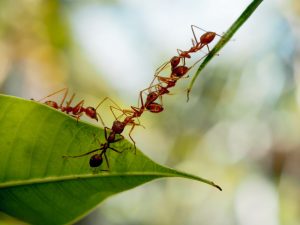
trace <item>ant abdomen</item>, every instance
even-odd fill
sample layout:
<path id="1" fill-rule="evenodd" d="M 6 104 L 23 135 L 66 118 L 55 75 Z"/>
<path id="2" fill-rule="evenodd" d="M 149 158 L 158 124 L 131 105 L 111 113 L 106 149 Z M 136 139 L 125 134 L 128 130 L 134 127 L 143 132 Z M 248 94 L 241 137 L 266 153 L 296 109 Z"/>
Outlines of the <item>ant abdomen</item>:
<path id="1" fill-rule="evenodd" d="M 96 154 L 92 156 L 91 157 L 89 163 L 91 168 L 92 167 L 98 167 L 102 164 L 103 160 L 102 156 L 100 155 L 102 154 Z"/>
<path id="2" fill-rule="evenodd" d="M 188 72 L 189 68 L 185 66 L 177 66 L 179 67 L 175 67 L 172 71 L 172 75 L 171 76 L 179 77 L 179 78 L 183 76 Z"/>
<path id="3" fill-rule="evenodd" d="M 154 102 L 150 104 L 146 107 L 150 112 L 155 113 L 159 113 L 163 111 L 164 110 L 163 106 L 157 103 Z"/>
<path id="4" fill-rule="evenodd" d="M 202 45 L 206 45 L 213 41 L 214 37 L 215 39 L 216 33 L 214 32 L 207 32 L 203 34 L 200 38 L 200 42 Z"/>

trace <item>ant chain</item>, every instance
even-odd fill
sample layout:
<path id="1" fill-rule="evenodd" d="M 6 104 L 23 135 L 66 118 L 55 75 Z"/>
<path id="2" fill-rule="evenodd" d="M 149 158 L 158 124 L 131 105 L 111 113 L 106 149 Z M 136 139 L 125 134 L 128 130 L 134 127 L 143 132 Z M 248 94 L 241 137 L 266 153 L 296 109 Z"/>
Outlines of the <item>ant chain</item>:
<path id="1" fill-rule="evenodd" d="M 208 44 L 213 40 L 216 35 L 222 37 L 214 32 L 208 32 L 201 28 L 191 24 L 191 29 L 193 34 L 192 43 L 192 47 L 188 50 L 184 51 L 177 48 L 178 55 L 173 57 L 172 59 L 164 63 L 156 69 L 153 79 L 148 87 L 139 92 L 138 103 L 137 107 L 131 105 L 131 109 L 122 109 L 115 101 L 108 97 L 105 98 L 97 105 L 96 110 L 106 101 L 110 101 L 113 105 L 108 106 L 115 119 L 115 120 L 111 128 L 106 127 L 104 121 L 98 112 L 97 114 L 101 122 L 105 129 L 105 143 L 101 144 L 99 142 L 100 148 L 98 148 L 83 154 L 75 156 L 64 156 L 68 158 L 76 158 L 81 157 L 100 151 L 100 153 L 92 156 L 90 160 L 90 167 L 96 167 L 101 165 L 104 158 L 109 169 L 109 162 L 107 158 L 106 151 L 109 149 L 116 152 L 121 153 L 120 151 L 110 146 L 110 144 L 115 143 L 123 139 L 122 133 L 125 127 L 129 125 L 132 126 L 129 132 L 129 136 L 135 146 L 135 142 L 131 135 L 136 126 L 142 126 L 138 118 L 146 111 L 157 113 L 163 111 L 162 96 L 169 93 L 169 88 L 174 87 L 179 79 L 189 77 L 185 74 L 190 70 L 198 63 L 207 56 L 208 52 L 189 67 L 186 66 L 186 60 L 192 57 L 189 54 L 201 51 L 204 46 L 207 46 L 208 51 L 210 51 Z M 41 100 L 63 91 L 66 91 L 59 107 L 62 107 L 68 93 L 68 89 L 62 89 L 42 99 Z M 160 73 L 171 63 L 171 74 L 166 77 L 161 76 Z M 195 28 L 199 29 L 205 32 L 198 40 L 197 38 Z M 73 101 L 74 95 L 73 95 L 67 103 L 67 107 L 70 107 L 71 102 Z M 83 107 L 83 100 L 74 107 Z M 121 135 L 121 138 L 116 139 L 116 135 Z M 119 120 L 123 117 L 125 117 L 122 122 Z M 115 114 L 117 110 L 120 114 L 119 115 Z M 157 79 L 158 83 L 154 84 Z M 155 102 L 159 99 L 159 103 Z M 136 118 L 138 122 L 134 122 Z M 109 135 L 107 130 L 110 130 Z"/>

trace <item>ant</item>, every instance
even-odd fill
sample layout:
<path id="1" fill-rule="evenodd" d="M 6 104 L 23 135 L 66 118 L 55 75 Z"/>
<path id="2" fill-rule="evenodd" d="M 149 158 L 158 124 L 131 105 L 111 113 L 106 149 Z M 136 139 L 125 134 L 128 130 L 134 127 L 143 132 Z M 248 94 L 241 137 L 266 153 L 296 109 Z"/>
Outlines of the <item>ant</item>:
<path id="1" fill-rule="evenodd" d="M 132 131 L 133 131 L 134 127 L 142 124 L 134 122 L 134 118 L 140 117 L 145 107 L 140 108 L 131 106 L 132 110 L 122 110 L 113 100 L 107 97 L 102 100 L 100 106 L 105 100 L 109 100 L 117 107 L 111 106 L 109 107 L 115 118 L 115 120 L 113 123 L 112 128 L 108 128 L 104 123 L 102 119 L 99 115 L 101 121 L 104 127 L 104 131 L 105 137 L 106 142 L 104 144 L 100 144 L 99 140 L 98 140 L 100 148 L 98 148 L 83 154 L 75 156 L 62 156 L 65 158 L 76 158 L 85 156 L 98 151 L 102 151 L 99 153 L 97 153 L 91 156 L 89 163 L 90 167 L 97 167 L 101 166 L 103 162 L 103 158 L 104 158 L 109 169 L 109 162 L 106 153 L 108 149 L 110 149 L 118 153 L 122 153 L 122 152 L 110 146 L 110 144 L 115 143 L 124 139 L 122 133 L 124 129 L 127 125 L 132 125 L 132 128 L 130 129 L 129 136 L 133 142 L 135 147 L 135 142 L 131 135 Z M 149 103 L 149 108 L 154 112 L 155 110 L 160 111 L 162 106 L 160 104 L 151 102 L 153 103 Z M 122 121 L 119 120 L 120 115 L 118 118 L 112 110 L 115 109 L 122 111 L 122 115 L 126 115 L 125 119 Z M 131 116 L 127 115 L 131 113 Z M 110 131 L 108 135 L 108 130 Z M 117 138 L 115 137 L 120 136 Z"/>
<path id="2" fill-rule="evenodd" d="M 170 77 L 166 77 L 160 76 L 157 74 L 154 75 L 154 78 L 151 83 L 149 87 L 143 90 L 143 92 L 148 90 L 149 91 L 154 87 L 155 87 L 156 91 L 149 92 L 148 96 L 147 98 L 148 98 L 150 94 L 155 95 L 152 93 L 156 93 L 156 98 L 160 97 L 160 100 L 163 94 L 169 93 L 169 88 L 174 87 L 179 79 L 185 76 L 187 72 L 191 69 L 204 58 L 205 58 L 207 54 L 206 54 L 195 62 L 191 67 L 188 67 L 184 65 L 182 66 L 178 66 L 172 67 L 177 64 L 172 62 L 178 61 L 179 57 L 175 56 L 172 58 L 170 62 L 171 62 L 172 68 Z M 157 78 L 158 82 L 159 80 L 159 83 L 154 85 L 153 84 Z M 163 82 L 167 86 L 162 86 Z M 152 99 L 156 100 L 154 98 L 154 97 Z M 186 78 L 188 77 L 187 75 Z"/>
<path id="3" fill-rule="evenodd" d="M 116 142 L 115 138 L 117 134 L 121 136 L 121 139 L 118 139 L 118 141 L 125 138 L 121 135 L 126 126 L 128 125 L 132 126 L 128 134 L 134 145 L 134 146 L 136 150 L 136 143 L 132 137 L 131 135 L 136 125 L 137 126 L 142 126 L 138 119 L 146 109 L 154 113 L 157 113 L 163 111 L 163 107 L 162 105 L 149 100 L 144 104 L 143 102 L 142 95 L 141 98 L 142 106 L 140 107 L 131 106 L 131 109 L 123 109 L 115 102 L 110 98 L 108 97 L 104 98 L 101 102 L 101 105 L 104 101 L 108 100 L 112 102 L 114 106 L 110 106 L 110 109 L 115 119 L 111 128 L 108 128 L 104 123 L 102 118 L 100 117 L 105 130 L 105 133 L 107 134 L 107 130 L 111 131 L 109 135 L 109 136 L 106 135 L 106 139 L 107 143 L 112 143 Z M 118 110 L 122 113 L 120 116 L 116 116 L 114 110 Z M 125 116 L 124 120 L 120 121 L 121 116 Z M 137 122 L 135 121 L 135 117 L 139 121 Z"/>
<path id="4" fill-rule="evenodd" d="M 101 166 L 103 162 L 103 157 L 109 169 L 110 168 L 109 163 L 109 161 L 106 154 L 107 150 L 110 149 L 115 152 L 119 153 L 123 153 L 122 152 L 110 146 L 111 143 L 114 143 L 119 141 L 123 139 L 124 138 L 120 138 L 118 139 L 113 139 L 115 140 L 110 142 L 108 141 L 103 144 L 100 143 L 98 139 L 97 140 L 100 147 L 98 148 L 83 154 L 75 156 L 63 156 L 63 158 L 77 158 L 85 156 L 91 154 L 95 152 L 100 151 L 100 153 L 97 153 L 91 156 L 89 162 L 90 167 L 94 168 L 97 167 Z M 107 132 L 105 128 L 105 139 L 107 140 L 110 138 L 107 136 Z"/>
<path id="5" fill-rule="evenodd" d="M 73 107 L 72 108 L 71 104 L 75 96 L 73 93 L 70 99 L 70 100 L 66 102 L 66 106 L 63 106 L 69 91 L 69 89 L 68 88 L 64 88 L 51 94 L 37 101 L 37 102 L 41 102 L 45 99 L 62 92 L 64 93 L 64 95 L 59 105 L 56 101 L 49 100 L 43 103 L 51 107 L 62 111 L 68 114 L 72 114 L 72 116 L 76 118 L 77 122 L 84 112 L 86 115 L 92 119 L 95 119 L 98 123 L 98 116 L 101 120 L 101 118 L 99 113 L 97 113 L 97 108 L 101 105 L 101 101 L 96 108 L 90 106 L 86 107 L 84 107 L 84 99 L 79 102 Z"/>
<path id="6" fill-rule="evenodd" d="M 197 26 L 193 25 L 191 25 L 191 29 L 193 34 L 192 45 L 193 45 L 189 50 L 185 51 L 178 49 L 177 50 L 178 56 L 175 56 L 171 58 L 171 60 L 164 63 L 156 70 L 155 75 L 158 75 L 170 62 L 172 70 L 178 66 L 182 58 L 183 62 L 183 67 L 185 64 L 185 59 L 187 58 L 191 58 L 191 53 L 196 53 L 196 52 L 201 50 L 206 45 L 209 53 L 210 51 L 208 44 L 209 44 L 214 40 L 215 36 L 220 36 L 222 39 L 222 36 L 214 32 L 208 31 L 205 30 Z M 199 41 L 197 39 L 194 28 L 197 28 L 205 32 L 204 34 L 200 36 Z"/>

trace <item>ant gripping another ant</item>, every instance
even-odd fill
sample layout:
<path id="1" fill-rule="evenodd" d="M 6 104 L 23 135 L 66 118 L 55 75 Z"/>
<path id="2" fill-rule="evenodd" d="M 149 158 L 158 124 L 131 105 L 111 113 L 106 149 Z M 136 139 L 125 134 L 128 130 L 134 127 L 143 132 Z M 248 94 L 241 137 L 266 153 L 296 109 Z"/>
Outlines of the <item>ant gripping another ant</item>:
<path id="1" fill-rule="evenodd" d="M 132 126 L 129 132 L 129 136 L 133 143 L 136 151 L 136 144 L 131 135 L 136 125 L 137 126 L 142 126 L 139 121 L 139 117 L 146 111 L 149 111 L 153 113 L 159 113 L 163 111 L 162 96 L 169 93 L 169 88 L 174 87 L 179 79 L 184 77 L 190 69 L 191 69 L 199 62 L 208 55 L 208 53 L 195 62 L 191 67 L 186 67 L 186 59 L 191 57 L 190 53 L 195 53 L 201 50 L 205 45 L 210 53 L 209 45 L 214 39 L 216 35 L 223 37 L 213 32 L 206 32 L 200 37 L 198 42 L 194 29 L 197 28 L 204 31 L 204 30 L 194 25 L 190 25 L 193 33 L 194 39 L 192 39 L 192 46 L 189 50 L 183 51 L 177 48 L 178 56 L 173 57 L 157 69 L 155 73 L 154 78 L 148 87 L 139 93 L 138 107 L 132 106 L 128 109 L 123 109 L 116 104 L 113 100 L 107 97 L 101 101 L 94 111 L 95 111 L 95 118 L 86 110 L 90 107 L 84 108 L 83 106 L 84 100 L 80 101 L 75 107 L 71 107 L 70 105 L 75 95 L 73 95 L 65 108 L 63 104 L 67 95 L 68 90 L 65 90 L 65 94 L 60 105 L 52 101 L 47 101 L 46 104 L 67 113 L 71 113 L 75 116 L 79 115 L 78 118 L 84 113 L 91 118 L 98 120 L 98 115 L 104 127 L 105 137 L 105 144 L 99 144 L 100 147 L 86 153 L 76 156 L 63 156 L 66 158 L 76 158 L 81 157 L 100 151 L 100 153 L 97 153 L 91 156 L 89 163 L 91 167 L 98 167 L 102 165 L 104 158 L 109 169 L 109 162 L 106 153 L 108 149 L 120 153 L 120 151 L 110 146 L 112 144 L 124 139 L 123 132 L 126 126 Z M 111 128 L 105 126 L 103 120 L 96 110 L 105 100 L 110 100 L 113 104 L 110 109 L 115 119 Z M 161 71 L 169 64 L 171 65 L 171 73 L 169 77 L 164 77 L 160 75 Z M 64 89 L 47 96 L 40 101 L 64 90 Z M 116 116 L 114 110 L 120 111 L 122 115 Z M 154 84 L 155 80 L 158 80 L 158 84 Z M 146 92 L 146 100 L 144 101 L 144 95 Z M 126 117 L 122 121 L 121 120 L 122 117 Z M 160 103 L 155 102 L 159 99 Z M 136 118 L 138 122 L 135 121 Z"/>
<path id="2" fill-rule="evenodd" d="M 214 32 L 208 31 L 205 30 L 197 26 L 193 25 L 191 25 L 191 29 L 193 34 L 192 45 L 193 45 L 190 49 L 185 51 L 178 49 L 177 50 L 178 56 L 175 56 L 171 58 L 172 59 L 164 63 L 157 69 L 155 73 L 155 78 L 170 62 L 171 66 L 172 72 L 179 64 L 182 59 L 183 61 L 183 66 L 185 66 L 186 61 L 185 63 L 186 58 L 191 58 L 191 53 L 195 53 L 199 51 L 205 46 L 207 46 L 208 52 L 209 54 L 210 50 L 208 45 L 214 40 L 215 36 L 218 36 L 222 38 L 222 36 Z M 205 32 L 205 33 L 200 36 L 199 41 L 198 40 L 195 32 L 195 28 L 199 29 Z M 152 85 L 154 81 L 152 81 L 150 86 Z M 207 56 L 207 54 L 204 55 Z"/>
<path id="3" fill-rule="evenodd" d="M 71 116 L 75 117 L 77 121 L 79 120 L 81 116 L 85 113 L 85 115 L 92 119 L 96 120 L 98 123 L 98 116 L 101 120 L 100 114 L 96 112 L 99 106 L 100 106 L 101 102 L 100 102 L 96 108 L 90 106 L 86 107 L 84 107 L 84 100 L 79 101 L 75 106 L 70 106 L 74 99 L 75 95 L 74 93 L 67 102 L 66 99 L 68 95 L 69 90 L 68 88 L 64 88 L 60 90 L 48 95 L 37 101 L 38 102 L 40 102 L 52 96 L 56 95 L 60 93 L 64 93 L 61 101 L 59 104 L 53 100 L 49 100 L 44 102 L 45 104 L 51 107 L 59 110 L 66 113 L 67 114 L 71 114 Z M 65 101 L 66 101 L 66 105 L 65 107 L 64 105 Z"/>
<path id="4" fill-rule="evenodd" d="M 124 130 L 126 126 L 131 126 L 131 128 L 128 134 L 134 145 L 135 151 L 136 149 L 136 143 L 131 135 L 136 125 L 137 126 L 144 126 L 140 123 L 139 118 L 143 113 L 146 110 L 157 113 L 162 111 L 163 109 L 162 105 L 149 101 L 147 101 L 144 105 L 142 97 L 141 99 L 142 105 L 143 106 L 139 107 L 131 106 L 131 109 L 123 109 L 114 101 L 111 98 L 107 97 L 101 101 L 101 105 L 104 101 L 108 100 L 114 104 L 109 107 L 115 119 L 111 128 L 108 128 L 104 123 L 102 118 L 100 117 L 103 125 L 105 129 L 105 131 L 109 129 L 111 131 L 109 135 L 106 139 L 107 143 L 111 143 L 115 142 L 115 138 L 116 134 L 120 135 L 123 139 L 122 133 Z M 121 112 L 121 115 L 117 116 L 116 115 L 114 111 L 115 110 Z M 121 121 L 121 117 L 126 117 Z M 137 119 L 137 122 L 134 120 Z"/>
<path id="5" fill-rule="evenodd" d="M 109 128 L 104 124 L 103 120 L 99 114 L 99 117 L 104 127 L 105 141 L 104 145 L 99 143 L 100 148 L 98 148 L 83 154 L 75 156 L 62 156 L 65 158 L 77 158 L 85 156 L 91 154 L 95 152 L 100 151 L 100 153 L 97 153 L 91 156 L 89 163 L 91 167 L 97 167 L 101 166 L 103 162 L 103 158 L 104 158 L 109 169 L 109 161 L 106 154 L 107 150 L 110 149 L 118 153 L 122 152 L 110 146 L 111 144 L 115 143 L 124 139 L 122 133 L 127 125 L 131 125 L 132 126 L 129 132 L 129 136 L 134 144 L 135 152 L 136 150 L 136 144 L 134 140 L 131 135 L 132 132 L 135 126 L 142 126 L 139 121 L 138 123 L 133 119 L 140 117 L 144 111 L 146 107 L 144 104 L 141 108 L 131 106 L 131 110 L 125 110 L 120 108 L 113 100 L 106 96 L 101 102 L 98 107 L 106 100 L 110 100 L 115 106 L 110 106 L 110 109 L 115 118 L 115 120 L 111 128 Z M 163 109 L 161 105 L 153 102 L 148 102 L 146 108 L 152 112 L 159 112 Z M 115 109 L 123 113 L 117 117 L 113 110 Z M 120 117 L 125 116 L 125 119 L 122 121 L 120 121 Z"/>
<path id="6" fill-rule="evenodd" d="M 152 99 L 152 103 L 153 102 L 158 98 L 160 98 L 161 103 L 162 101 L 162 95 L 170 93 L 168 89 L 174 87 L 179 79 L 183 78 L 187 73 L 190 70 L 198 63 L 204 58 L 208 55 L 206 54 L 196 61 L 192 66 L 188 67 L 184 65 L 182 66 L 177 66 L 179 65 L 173 62 L 179 59 L 176 55 L 170 61 L 170 62 L 172 66 L 171 73 L 170 77 L 163 77 L 156 73 L 149 87 L 141 91 L 143 92 L 148 91 L 147 100 L 151 95 Z M 154 85 L 153 84 L 156 79 L 160 82 Z M 156 91 L 151 91 L 154 87 Z M 173 65 L 177 65 L 174 68 Z M 162 84 L 166 84 L 163 87 Z M 184 77 L 187 78 L 188 76 Z"/>

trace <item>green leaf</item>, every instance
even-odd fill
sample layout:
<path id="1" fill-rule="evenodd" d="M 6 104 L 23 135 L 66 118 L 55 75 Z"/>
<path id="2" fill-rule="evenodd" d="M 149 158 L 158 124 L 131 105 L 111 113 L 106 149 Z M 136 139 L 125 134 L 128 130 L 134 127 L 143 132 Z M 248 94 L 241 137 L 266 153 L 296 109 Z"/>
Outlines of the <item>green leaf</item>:
<path id="1" fill-rule="evenodd" d="M 105 163 L 96 171 L 91 169 L 88 164 L 89 156 L 71 159 L 63 159 L 62 155 L 77 155 L 98 148 L 99 143 L 95 140 L 94 135 L 100 138 L 100 142 L 104 142 L 104 131 L 99 128 L 81 121 L 77 123 L 75 119 L 67 115 L 40 103 L 8 96 L 0 95 L 0 210 L 15 217 L 32 224 L 62 224 L 71 223 L 81 218 L 107 197 L 132 188 L 157 178 L 168 177 L 182 177 L 197 180 L 213 186 L 221 190 L 219 186 L 208 180 L 164 167 L 155 163 L 139 151 L 135 155 L 133 145 L 126 140 L 115 143 L 114 148 L 123 151 L 121 154 L 108 150 L 107 154 L 110 165 L 109 171 L 100 171 L 108 168 Z"/>
<path id="2" fill-rule="evenodd" d="M 220 51 L 232 37 L 237 31 L 247 20 L 261 3 L 264 0 L 253 0 L 251 4 L 245 9 L 239 17 L 231 26 L 228 30 L 222 37 L 220 40 L 209 53 L 207 56 L 200 65 L 192 79 L 189 84 L 187 91 L 187 100 L 189 100 L 189 95 L 193 86 L 195 81 L 199 75 L 200 73 L 210 61 L 216 54 L 216 53 Z"/>

